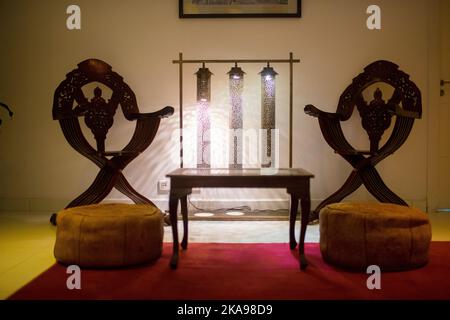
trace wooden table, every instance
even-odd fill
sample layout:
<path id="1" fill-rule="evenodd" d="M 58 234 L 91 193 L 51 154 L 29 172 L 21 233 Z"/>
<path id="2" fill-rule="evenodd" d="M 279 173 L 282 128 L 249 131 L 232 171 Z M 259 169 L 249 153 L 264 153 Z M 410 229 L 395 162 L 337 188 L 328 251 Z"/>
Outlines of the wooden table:
<path id="1" fill-rule="evenodd" d="M 176 269 L 178 264 L 179 254 L 179 246 L 177 220 L 178 201 L 180 200 L 184 232 L 181 247 L 186 250 L 188 245 L 188 219 L 187 196 L 192 193 L 192 188 L 284 188 L 290 196 L 289 225 L 289 241 L 291 250 L 295 249 L 297 245 L 294 232 L 299 199 L 301 202 L 301 222 L 299 250 L 300 262 L 300 269 L 305 269 L 307 265 L 307 261 L 304 252 L 304 242 L 307 226 L 309 222 L 310 206 L 310 179 L 315 176 L 303 169 L 228 169 L 192 169 L 182 168 L 173 171 L 167 175 L 171 180 L 171 184 L 169 202 L 170 219 L 173 233 L 173 252 L 170 263 L 171 268 Z"/>

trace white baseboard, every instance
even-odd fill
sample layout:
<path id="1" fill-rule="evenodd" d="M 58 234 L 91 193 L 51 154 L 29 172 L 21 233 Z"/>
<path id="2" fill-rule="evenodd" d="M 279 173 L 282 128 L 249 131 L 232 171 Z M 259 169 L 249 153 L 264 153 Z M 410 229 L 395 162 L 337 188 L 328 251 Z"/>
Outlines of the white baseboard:
<path id="1" fill-rule="evenodd" d="M 244 206 L 248 206 L 253 210 L 265 210 L 287 209 L 289 206 L 289 198 L 283 199 L 278 198 L 270 199 L 198 199 L 194 195 L 190 197 L 190 202 L 199 208 L 207 210 L 215 210 L 225 208 L 235 208 Z M 57 212 L 62 209 L 72 200 L 70 199 L 27 198 L 0 198 L 0 211 L 7 212 Z M 427 204 L 426 200 L 405 200 L 410 205 L 416 207 L 423 211 L 427 211 Z M 161 210 L 168 210 L 168 198 L 162 198 L 151 199 Z M 108 199 L 103 202 L 110 203 L 132 203 L 129 199 Z M 323 200 L 314 198 L 311 202 L 311 208 L 314 209 Z"/>

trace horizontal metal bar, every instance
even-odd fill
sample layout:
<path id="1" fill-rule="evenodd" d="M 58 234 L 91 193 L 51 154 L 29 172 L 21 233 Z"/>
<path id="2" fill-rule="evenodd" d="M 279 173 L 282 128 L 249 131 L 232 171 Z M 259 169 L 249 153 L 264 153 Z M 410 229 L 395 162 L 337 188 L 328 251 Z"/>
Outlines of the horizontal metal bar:
<path id="1" fill-rule="evenodd" d="M 292 63 L 298 63 L 301 61 L 298 59 L 292 59 L 294 60 L 286 59 L 258 59 L 254 60 L 238 59 L 228 59 L 224 60 L 174 60 L 171 62 L 175 64 L 186 63 L 190 63 L 188 64 L 195 63 Z"/>

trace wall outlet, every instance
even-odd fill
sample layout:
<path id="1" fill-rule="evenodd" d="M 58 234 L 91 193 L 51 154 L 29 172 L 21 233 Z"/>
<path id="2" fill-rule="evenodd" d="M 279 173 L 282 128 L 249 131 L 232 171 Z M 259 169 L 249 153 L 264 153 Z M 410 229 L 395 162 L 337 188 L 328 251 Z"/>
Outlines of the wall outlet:
<path id="1" fill-rule="evenodd" d="M 170 180 L 166 179 L 163 179 L 158 181 L 158 193 L 162 194 L 167 193 L 170 191 Z"/>

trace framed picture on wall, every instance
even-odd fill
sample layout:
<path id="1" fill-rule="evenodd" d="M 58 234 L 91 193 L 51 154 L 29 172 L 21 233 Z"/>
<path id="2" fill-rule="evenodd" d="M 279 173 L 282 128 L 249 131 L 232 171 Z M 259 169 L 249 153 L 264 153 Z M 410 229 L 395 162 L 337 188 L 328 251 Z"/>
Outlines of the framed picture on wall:
<path id="1" fill-rule="evenodd" d="M 257 17 L 301 17 L 301 0 L 179 0 L 179 18 L 234 18 Z"/>

